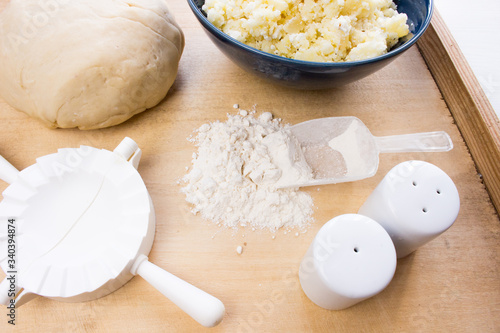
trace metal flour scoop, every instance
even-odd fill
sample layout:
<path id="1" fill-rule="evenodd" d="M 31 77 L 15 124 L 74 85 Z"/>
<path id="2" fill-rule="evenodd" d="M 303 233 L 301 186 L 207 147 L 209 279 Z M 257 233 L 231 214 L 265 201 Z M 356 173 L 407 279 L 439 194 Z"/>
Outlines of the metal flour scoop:
<path id="1" fill-rule="evenodd" d="M 297 124 L 291 127 L 292 134 L 297 140 L 301 147 L 305 160 L 313 172 L 313 179 L 306 181 L 302 181 L 281 185 L 280 188 L 319 185 L 355 181 L 373 176 L 377 172 L 379 161 L 379 153 L 410 152 L 440 152 L 452 150 L 453 145 L 449 135 L 443 131 L 379 137 L 374 137 L 363 123 L 357 117 L 331 117 L 312 120 Z"/>
<path id="2" fill-rule="evenodd" d="M 3 193 L 4 200 L 0 204 L 0 264 L 7 276 L 0 285 L 0 303 L 7 305 L 16 294 L 15 305 L 20 306 L 38 295 L 69 302 L 87 301 L 101 297 L 115 291 L 137 274 L 143 278 L 202 325 L 209 327 L 217 325 L 221 321 L 225 311 L 221 301 L 149 262 L 147 256 L 152 247 L 155 230 L 155 216 L 152 201 L 137 168 L 141 157 L 141 151 L 132 139 L 126 137 L 113 152 L 89 147 L 61 149 L 56 153 L 38 158 L 37 163 L 19 172 L 0 155 L 0 178 L 11 184 Z"/>

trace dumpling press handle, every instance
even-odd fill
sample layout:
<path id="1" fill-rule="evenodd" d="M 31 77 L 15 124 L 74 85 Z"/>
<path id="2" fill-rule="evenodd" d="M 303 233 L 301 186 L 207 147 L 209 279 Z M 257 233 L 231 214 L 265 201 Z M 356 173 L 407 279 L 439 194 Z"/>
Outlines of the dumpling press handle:
<path id="1" fill-rule="evenodd" d="M 1 179 L 9 184 L 11 184 L 16 180 L 19 173 L 19 170 L 18 170 L 4 158 L 5 157 L 0 156 L 0 179 Z"/>
<path id="2" fill-rule="evenodd" d="M 179 307 L 200 324 L 206 327 L 211 327 L 215 326 L 221 322 L 225 313 L 225 308 L 223 304 L 220 300 L 157 266 L 148 261 L 146 256 L 140 256 L 136 261 L 131 270 L 132 274 L 139 275 Z"/>

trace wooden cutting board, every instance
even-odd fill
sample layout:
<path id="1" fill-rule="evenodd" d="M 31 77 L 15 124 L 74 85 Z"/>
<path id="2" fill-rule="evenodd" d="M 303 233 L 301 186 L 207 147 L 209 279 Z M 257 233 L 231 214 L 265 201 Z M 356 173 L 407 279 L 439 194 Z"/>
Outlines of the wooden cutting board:
<path id="1" fill-rule="evenodd" d="M 150 257 L 152 262 L 221 299 L 226 307 L 226 318 L 211 332 L 302 332 L 306 331 L 397 332 L 500 332 L 500 223 L 466 145 L 434 80 L 417 48 L 413 47 L 386 68 L 365 79 L 342 88 L 322 91 L 298 91 L 272 85 L 243 71 L 223 56 L 208 39 L 184 0 L 170 0 L 169 4 L 185 34 L 186 44 L 177 79 L 167 96 L 159 105 L 118 126 L 92 131 L 49 129 L 0 100 L 0 153 L 19 169 L 27 168 L 40 156 L 56 152 L 60 147 L 77 147 L 82 144 L 111 150 L 126 136 L 133 138 L 144 152 L 139 170 L 150 192 L 156 210 L 157 224 L 155 240 Z M 235 103 L 248 110 L 267 111 L 291 124 L 315 118 L 352 115 L 360 118 L 376 136 L 444 130 L 452 137 L 455 148 L 446 153 L 381 154 L 379 172 L 372 178 L 352 183 L 307 188 L 315 203 L 314 223 L 305 234 L 277 232 L 275 240 L 269 231 L 225 230 L 192 214 L 177 182 L 185 173 L 195 147 L 185 139 L 203 123 L 218 120 L 224 121 Z M 452 228 L 408 257 L 400 260 L 393 281 L 381 294 L 343 311 L 327 311 L 313 304 L 303 293 L 298 282 L 298 266 L 314 236 L 321 226 L 337 215 L 356 212 L 383 177 L 396 164 L 411 159 L 424 160 L 439 166 L 455 181 L 461 197 L 461 212 Z M 64 303 L 39 297 L 16 310 L 16 327 L 7 324 L 7 308 L 0 309 L 0 332 L 197 332 L 205 330 L 138 276 L 118 290 L 98 300 L 82 303 Z M 235 248 L 243 245 L 243 253 L 238 255 Z M 0 0 L 0 9 L 8 2 Z M 0 182 L 0 191 L 8 185 Z"/>

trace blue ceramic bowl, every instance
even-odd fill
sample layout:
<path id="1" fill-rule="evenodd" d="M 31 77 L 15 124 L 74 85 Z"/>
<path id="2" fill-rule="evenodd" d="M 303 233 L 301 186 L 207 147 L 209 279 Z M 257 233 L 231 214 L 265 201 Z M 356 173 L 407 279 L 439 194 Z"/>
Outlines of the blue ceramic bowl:
<path id="1" fill-rule="evenodd" d="M 414 44 L 426 30 L 431 20 L 434 0 L 394 0 L 398 7 L 398 12 L 407 14 L 411 37 L 401 39 L 388 53 L 374 58 L 358 61 L 336 63 L 316 62 L 304 61 L 291 59 L 264 52 L 249 46 L 234 39 L 221 31 L 209 22 L 201 8 L 206 0 L 188 0 L 190 7 L 212 41 L 226 56 L 240 67 L 259 76 L 282 85 L 300 89 L 322 89 L 336 87 L 350 83 L 363 78 L 375 72 L 388 64 Z"/>

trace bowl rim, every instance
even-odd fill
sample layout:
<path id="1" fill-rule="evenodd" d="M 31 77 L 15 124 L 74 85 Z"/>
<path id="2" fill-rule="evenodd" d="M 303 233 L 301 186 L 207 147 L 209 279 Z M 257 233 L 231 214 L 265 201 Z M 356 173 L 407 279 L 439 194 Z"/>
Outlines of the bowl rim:
<path id="1" fill-rule="evenodd" d="M 344 68 L 374 63 L 397 56 L 405 51 L 415 44 L 416 42 L 427 29 L 432 19 L 434 8 L 434 0 L 429 0 L 429 6 L 421 29 L 416 33 L 405 43 L 401 46 L 382 55 L 367 59 L 354 61 L 342 62 L 317 62 L 293 59 L 280 56 L 257 49 L 241 42 L 233 38 L 220 30 L 211 23 L 194 2 L 194 0 L 187 0 L 191 9 L 202 25 L 223 40 L 229 43 L 232 43 L 254 54 L 276 61 L 282 62 L 283 64 L 307 66 L 315 68 L 320 67 Z"/>

